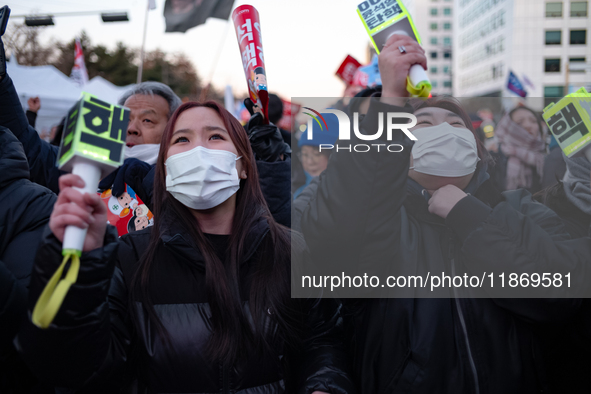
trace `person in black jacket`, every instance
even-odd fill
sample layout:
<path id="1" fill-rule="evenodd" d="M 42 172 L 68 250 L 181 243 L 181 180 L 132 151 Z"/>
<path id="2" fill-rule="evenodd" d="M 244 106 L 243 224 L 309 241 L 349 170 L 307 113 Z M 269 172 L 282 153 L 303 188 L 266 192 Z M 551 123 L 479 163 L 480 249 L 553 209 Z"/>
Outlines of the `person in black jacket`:
<path id="1" fill-rule="evenodd" d="M 404 148 L 398 153 L 373 150 L 362 153 L 341 151 L 332 155 L 327 169 L 311 187 L 317 188 L 302 213 L 301 228 L 315 263 L 332 263 L 337 273 L 351 269 L 380 277 L 380 284 L 387 280 L 382 274 L 400 276 L 440 274 L 459 276 L 476 272 L 513 272 L 522 266 L 535 266 L 540 272 L 552 268 L 552 263 L 569 258 L 565 244 L 569 238 L 559 218 L 554 212 L 533 200 L 527 191 L 521 190 L 499 194 L 488 182 L 485 149 L 477 140 L 466 112 L 452 99 L 419 100 L 407 106 L 406 77 L 412 64 L 420 64 L 426 69 L 424 51 L 409 37 L 393 35 L 378 58 L 383 84 L 381 99 L 372 98 L 368 112 L 359 127 L 365 135 L 373 134 L 387 123 L 386 113 L 415 113 L 418 127 L 411 129 L 418 139 L 416 147 L 405 133 L 394 131 L 388 141 L 385 133 L 374 143 L 397 144 Z M 361 393 L 539 393 L 545 385 L 532 326 L 541 322 L 564 319 L 574 313 L 580 304 L 579 300 L 509 299 L 473 286 L 448 287 L 432 293 L 419 287 L 404 287 L 397 293 L 362 287 L 368 297 L 386 296 L 355 301 L 346 300 L 355 378 Z M 572 260 L 591 244 L 585 239 L 571 254 Z M 583 264 L 579 264 L 573 276 L 584 273 Z M 352 137 L 350 144 L 366 142 Z"/>
<path id="2" fill-rule="evenodd" d="M 153 175 L 143 182 L 152 168 L 159 149 L 158 142 L 171 115 L 181 103 L 180 98 L 166 85 L 156 82 L 144 82 L 127 91 L 120 100 L 119 104 L 129 106 L 131 110 L 131 116 L 127 134 L 125 153 L 126 161 L 122 168 L 115 171 L 108 184 L 100 183 L 104 190 L 113 186 L 113 194 L 119 197 L 125 190 L 125 182 L 131 187 L 149 207 L 152 193 L 152 181 Z M 43 141 L 36 130 L 29 125 L 23 113 L 14 84 L 7 74 L 0 78 L 0 125 L 8 127 L 22 143 L 29 163 L 32 181 L 59 193 L 58 178 L 62 173 L 57 166 L 58 146 Z M 248 133 L 253 135 L 250 140 L 255 152 L 264 154 L 257 156 L 256 164 L 259 172 L 264 195 L 275 219 L 281 224 L 290 226 L 290 209 L 291 195 L 289 187 L 291 164 L 288 145 L 273 139 L 274 134 L 265 131 L 269 126 L 261 125 L 253 119 Z M 120 181 L 113 185 L 115 179 Z"/>
<path id="3" fill-rule="evenodd" d="M 30 291 L 29 306 L 30 310 L 61 259 L 61 241 L 67 224 L 88 228 L 77 284 L 73 285 L 54 321 L 47 329 L 39 329 L 29 321 L 17 340 L 19 349 L 35 373 L 58 386 L 92 392 L 116 392 L 134 381 L 139 392 L 241 393 L 354 393 L 346 371 L 347 360 L 342 351 L 339 335 L 341 324 L 339 304 L 328 300 L 290 299 L 290 231 L 273 220 L 260 190 L 254 156 L 245 131 L 238 121 L 217 103 L 184 103 L 174 114 L 165 131 L 157 163 L 154 190 L 154 226 L 117 238 L 106 227 L 106 209 L 97 195 L 82 195 L 71 187 L 81 185 L 82 180 L 73 174 L 60 177 L 61 191 L 38 254 Z M 293 247 L 295 257 L 306 251 L 296 237 Z"/>
<path id="4" fill-rule="evenodd" d="M 575 316 L 567 320 L 544 326 L 539 329 L 543 341 L 542 348 L 544 360 L 548 367 L 548 380 L 552 392 L 588 393 L 591 386 L 591 378 L 588 373 L 591 368 L 591 361 L 588 356 L 591 352 L 591 305 L 588 300 L 584 298 L 580 309 Z M 560 152 L 560 160 L 566 164 L 566 173 L 563 180 L 535 194 L 534 198 L 550 208 L 559 215 L 572 238 L 581 239 L 591 236 L 591 184 L 590 180 L 591 164 L 585 157 L 568 158 L 562 154 L 560 147 L 555 149 Z M 591 247 L 587 252 L 586 261 L 591 263 Z"/>
<path id="5" fill-rule="evenodd" d="M 37 248 L 42 232 L 48 221 L 56 199 L 55 193 L 30 181 L 27 160 L 21 144 L 8 129 L 0 126 L 0 298 L 0 393 L 27 393 L 34 389 L 40 392 L 41 388 L 15 352 L 12 342 L 26 317 L 26 304 L 27 290 Z"/>

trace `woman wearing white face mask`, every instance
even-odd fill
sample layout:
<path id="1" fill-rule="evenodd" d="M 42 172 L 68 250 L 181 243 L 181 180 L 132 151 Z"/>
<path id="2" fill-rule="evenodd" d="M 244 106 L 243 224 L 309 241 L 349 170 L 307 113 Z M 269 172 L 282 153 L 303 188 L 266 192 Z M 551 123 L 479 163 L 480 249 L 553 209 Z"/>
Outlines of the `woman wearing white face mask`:
<path id="1" fill-rule="evenodd" d="M 236 119 L 217 103 L 184 103 L 171 118 L 164 133 L 156 168 L 154 192 L 154 227 L 117 238 L 105 229 L 104 208 L 94 195 L 82 195 L 70 187 L 80 183 L 79 177 L 69 175 L 61 178 L 62 190 L 38 257 L 35 278 L 30 290 L 32 299 L 38 297 L 44 283 L 58 265 L 60 244 L 66 224 L 88 227 L 78 282 L 71 290 L 50 329 L 40 330 L 29 323 L 19 339 L 21 351 L 36 373 L 59 386 L 74 388 L 101 388 L 102 392 L 114 392 L 135 378 L 141 392 L 226 393 L 281 393 L 286 392 L 343 393 L 351 390 L 338 337 L 340 322 L 338 304 L 329 300 L 300 301 L 290 299 L 290 231 L 274 222 L 260 190 L 254 157 L 245 130 Z"/>
<path id="2" fill-rule="evenodd" d="M 364 153 L 343 151 L 334 154 L 301 220 L 302 232 L 316 262 L 330 259 L 349 275 L 378 276 L 381 284 L 387 283 L 387 276 L 428 278 L 433 275 L 461 276 L 477 271 L 514 272 L 518 264 L 537 264 L 548 269 L 550 261 L 558 261 L 561 255 L 553 242 L 566 237 L 559 218 L 547 208 L 534 202 L 526 191 L 517 191 L 503 196 L 491 186 L 486 172 L 487 154 L 471 128 L 469 117 L 454 99 L 417 100 L 407 104 L 406 77 L 411 66 L 419 63 L 426 69 L 424 51 L 410 37 L 391 36 L 378 59 L 383 85 L 381 98 L 372 98 L 368 112 L 359 127 L 362 134 L 371 135 L 389 122 L 388 113 L 415 113 L 417 124 L 410 130 L 418 140 L 413 143 L 403 131 L 394 130 L 389 141 L 386 131 L 374 144 L 399 144 L 403 149 L 398 153 L 374 149 Z M 458 287 L 441 284 L 435 293 L 413 285 L 391 288 L 362 286 L 363 296 L 373 298 L 346 302 L 355 378 L 362 393 L 539 393 L 544 386 L 542 368 L 536 360 L 536 340 L 527 323 L 559 318 L 572 312 L 578 301 L 565 300 L 491 299 L 485 290 L 469 285 Z M 347 144 L 368 143 L 353 137 Z M 404 123 L 409 119 L 401 118 L 396 124 Z"/>

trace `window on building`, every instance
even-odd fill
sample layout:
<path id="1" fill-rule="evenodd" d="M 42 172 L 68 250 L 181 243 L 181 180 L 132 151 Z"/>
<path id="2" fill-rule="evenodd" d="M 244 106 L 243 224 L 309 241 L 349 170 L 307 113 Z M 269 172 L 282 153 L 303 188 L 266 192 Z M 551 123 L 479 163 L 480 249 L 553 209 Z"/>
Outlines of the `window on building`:
<path id="1" fill-rule="evenodd" d="M 451 57 L 451 52 L 449 51 L 445 51 L 443 55 L 444 58 L 446 59 L 450 59 Z"/>
<path id="2" fill-rule="evenodd" d="M 570 44 L 573 45 L 582 44 L 586 44 L 586 30 L 571 30 L 570 33 Z"/>
<path id="3" fill-rule="evenodd" d="M 562 2 L 549 2 L 547 3 L 546 4 L 546 17 L 562 17 Z"/>
<path id="4" fill-rule="evenodd" d="M 430 68 L 430 72 L 433 74 L 437 74 L 438 70 L 439 69 L 435 66 L 431 67 Z"/>
<path id="5" fill-rule="evenodd" d="M 548 86 L 544 87 L 544 97 L 546 98 L 544 101 L 544 105 L 546 106 L 553 102 L 554 102 L 558 101 L 556 99 L 564 96 L 564 86 Z"/>
<path id="6" fill-rule="evenodd" d="M 544 87 L 544 97 L 554 97 L 558 98 L 563 96 L 564 94 L 564 86 L 548 86 Z"/>
<path id="7" fill-rule="evenodd" d="M 573 17 L 586 17 L 587 15 L 587 1 L 582 1 L 580 2 L 571 2 L 570 16 Z"/>
<path id="8" fill-rule="evenodd" d="M 438 27 L 437 23 L 432 23 L 430 25 L 430 29 L 433 31 L 435 31 L 439 28 Z"/>
<path id="9" fill-rule="evenodd" d="M 443 14 L 447 16 L 451 15 L 451 8 L 444 8 L 443 10 Z"/>
<path id="10" fill-rule="evenodd" d="M 545 34 L 545 44 L 548 45 L 561 45 L 561 33 L 563 33 L 559 30 L 555 31 L 551 31 L 546 31 Z"/>
<path id="11" fill-rule="evenodd" d="M 451 30 L 451 23 L 447 22 L 443 24 L 443 29 L 446 30 Z"/>
<path id="12" fill-rule="evenodd" d="M 560 66 L 561 60 L 559 59 L 545 59 L 545 72 L 560 72 Z"/>
<path id="13" fill-rule="evenodd" d="M 431 37 L 430 39 L 430 43 L 433 45 L 437 45 L 438 41 L 437 37 Z"/>
<path id="14" fill-rule="evenodd" d="M 438 14 L 438 9 L 436 8 L 431 8 L 430 13 L 433 16 L 437 16 Z"/>
<path id="15" fill-rule="evenodd" d="M 443 68 L 443 72 L 444 74 L 448 74 L 449 72 L 449 66 L 444 66 Z"/>
<path id="16" fill-rule="evenodd" d="M 443 44 L 446 46 L 450 46 L 451 44 L 451 37 L 444 37 L 443 40 Z"/>
<path id="17" fill-rule="evenodd" d="M 577 58 L 569 58 L 569 63 L 570 65 L 580 63 L 586 64 L 586 58 L 584 57 L 581 57 Z M 572 73 L 585 73 L 586 70 L 574 70 L 570 69 L 572 70 L 568 70 Z"/>
<path id="18" fill-rule="evenodd" d="M 435 88 L 439 85 L 438 84 L 436 80 L 432 80 L 434 81 L 431 81 L 431 84 L 433 88 Z"/>
<path id="19" fill-rule="evenodd" d="M 451 88 L 452 86 L 452 81 L 450 80 L 445 81 L 443 82 L 443 86 L 447 88 Z"/>
<path id="20" fill-rule="evenodd" d="M 438 55 L 437 56 L 437 52 L 432 52 L 431 51 L 430 56 L 432 59 L 437 59 Z"/>

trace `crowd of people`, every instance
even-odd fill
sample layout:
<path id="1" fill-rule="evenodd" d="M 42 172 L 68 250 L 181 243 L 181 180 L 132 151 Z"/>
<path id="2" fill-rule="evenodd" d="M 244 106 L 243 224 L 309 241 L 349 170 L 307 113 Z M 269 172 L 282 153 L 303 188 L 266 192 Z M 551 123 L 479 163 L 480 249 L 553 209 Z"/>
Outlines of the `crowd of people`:
<path id="1" fill-rule="evenodd" d="M 478 130 L 458 100 L 448 97 L 409 99 L 405 81 L 412 64 L 428 65 L 423 49 L 408 36 L 390 36 L 378 59 L 382 86 L 354 90 L 357 96 L 342 109 L 359 113 L 361 134 L 372 134 L 385 123 L 387 113 L 407 113 L 416 116 L 415 142 L 402 132 L 393 132 L 391 142 L 404 148 L 398 153 L 319 150 L 319 145 L 336 143 L 338 128 L 329 117 L 325 129 L 315 123 L 299 137 L 275 126 L 281 115 L 280 100 L 271 94 L 267 121 L 257 111 L 244 126 L 217 102 L 184 102 L 165 84 L 145 81 L 128 91 L 118 103 L 130 109 L 123 166 L 101 181 L 98 194 L 80 193 L 84 178 L 62 172 L 56 165 L 63 121 L 49 143 L 34 129 L 39 100 L 31 100 L 26 114 L 9 74 L 0 74 L 0 393 L 6 393 L 443 393 L 582 393 L 591 391 L 591 311 L 582 291 L 580 297 L 504 298 L 477 288 L 450 289 L 448 298 L 388 298 L 338 299 L 325 297 L 321 288 L 306 298 L 291 298 L 298 267 L 329 260 L 334 265 L 352 259 L 369 270 L 386 265 L 398 274 L 435 272 L 512 271 L 535 265 L 540 273 L 553 268 L 573 271 L 574 286 L 588 287 L 591 258 L 591 163 L 584 157 L 565 157 L 549 135 L 539 112 L 521 106 L 498 116 L 493 138 Z M 68 225 L 87 229 L 78 276 L 51 325 L 42 329 L 33 322 L 32 309 L 62 260 L 62 242 Z M 106 192 L 131 211 L 133 227 L 123 233 L 109 224 L 109 208 L 102 199 Z"/>

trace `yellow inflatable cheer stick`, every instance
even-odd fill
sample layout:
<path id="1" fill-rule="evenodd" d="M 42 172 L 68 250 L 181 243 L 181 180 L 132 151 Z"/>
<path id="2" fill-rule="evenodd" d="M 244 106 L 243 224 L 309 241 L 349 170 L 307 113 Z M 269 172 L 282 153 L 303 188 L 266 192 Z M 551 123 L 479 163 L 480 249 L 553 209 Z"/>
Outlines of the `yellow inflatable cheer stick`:
<path id="1" fill-rule="evenodd" d="M 85 188 L 76 188 L 82 193 L 96 193 L 99 180 L 121 165 L 124 159 L 123 152 L 130 111 L 123 107 L 107 103 L 87 93 L 82 93 L 82 97 L 68 112 L 58 156 L 58 164 L 60 169 L 79 175 L 85 182 Z M 80 265 L 80 258 L 87 230 L 72 226 L 68 226 L 65 231 L 62 249 L 63 261 L 49 281 L 41 294 L 33 310 L 32 322 L 40 328 L 48 328 L 60 308 L 71 286 L 76 282 Z M 69 260 L 71 262 L 66 274 L 61 278 Z"/>

